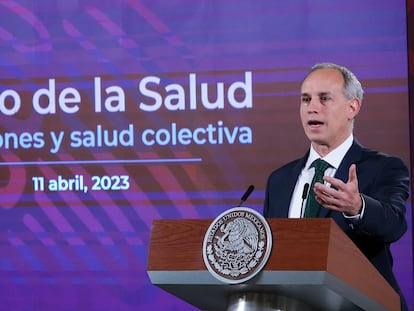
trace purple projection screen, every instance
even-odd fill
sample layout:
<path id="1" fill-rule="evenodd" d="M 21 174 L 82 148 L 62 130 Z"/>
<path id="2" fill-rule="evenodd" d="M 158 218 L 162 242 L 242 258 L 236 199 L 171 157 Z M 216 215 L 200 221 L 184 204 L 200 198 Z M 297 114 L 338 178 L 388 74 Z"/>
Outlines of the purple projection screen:
<path id="1" fill-rule="evenodd" d="M 355 135 L 363 145 L 401 157 L 409 167 L 409 131 L 406 20 L 405 1 L 366 0 L 341 2 L 323 1 L 138 1 L 0 1 L 0 310 L 192 310 L 196 309 L 152 285 L 146 273 L 148 243 L 151 224 L 154 219 L 213 218 L 237 204 L 248 185 L 254 184 L 256 189 L 245 204 L 261 213 L 266 179 L 272 170 L 304 154 L 309 146 L 299 121 L 299 90 L 301 81 L 310 66 L 317 62 L 330 61 L 346 65 L 360 78 L 366 93 L 361 112 L 356 122 Z M 413 304 L 411 204 L 407 202 L 409 232 L 393 247 L 395 272 L 409 304 Z"/>

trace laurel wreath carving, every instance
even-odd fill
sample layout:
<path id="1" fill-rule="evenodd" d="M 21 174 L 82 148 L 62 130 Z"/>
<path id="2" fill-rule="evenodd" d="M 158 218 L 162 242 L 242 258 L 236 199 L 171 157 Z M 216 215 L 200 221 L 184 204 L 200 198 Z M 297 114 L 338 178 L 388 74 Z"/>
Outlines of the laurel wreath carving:
<path id="1" fill-rule="evenodd" d="M 256 252 L 250 254 L 235 252 L 224 250 L 218 246 L 214 244 L 214 250 L 211 244 L 206 247 L 206 253 L 209 260 L 216 270 L 223 275 L 229 275 L 233 277 L 238 277 L 239 275 L 243 275 L 255 268 L 263 254 L 265 244 L 263 241 L 259 241 Z"/>

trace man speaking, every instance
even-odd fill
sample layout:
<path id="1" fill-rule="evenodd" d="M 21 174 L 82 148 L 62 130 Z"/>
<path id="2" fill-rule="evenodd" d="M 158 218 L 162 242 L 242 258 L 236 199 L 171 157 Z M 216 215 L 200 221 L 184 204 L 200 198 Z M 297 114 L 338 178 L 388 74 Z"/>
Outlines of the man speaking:
<path id="1" fill-rule="evenodd" d="M 330 63 L 322 63 L 314 65 L 301 84 L 301 92 L 300 117 L 304 131 L 310 142 L 310 148 L 304 157 L 295 160 L 272 172 L 268 179 L 263 216 L 270 218 L 332 217 L 336 222 L 353 241 L 401 297 L 401 309 L 408 310 L 405 301 L 392 270 L 392 256 L 389 245 L 397 240 L 408 230 L 405 217 L 406 201 L 409 195 L 409 172 L 401 159 L 365 148 L 353 136 L 354 121 L 360 110 L 363 97 L 363 90 L 361 84 L 352 72 L 345 67 Z"/>

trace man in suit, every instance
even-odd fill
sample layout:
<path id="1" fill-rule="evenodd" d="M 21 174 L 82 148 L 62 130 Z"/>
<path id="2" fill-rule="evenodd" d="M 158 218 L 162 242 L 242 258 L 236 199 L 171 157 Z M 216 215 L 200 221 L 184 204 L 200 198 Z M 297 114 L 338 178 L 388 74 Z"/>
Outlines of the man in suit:
<path id="1" fill-rule="evenodd" d="M 393 260 L 389 245 L 397 240 L 408 230 L 405 217 L 406 201 L 409 195 L 409 176 L 408 169 L 400 159 L 364 148 L 353 136 L 354 119 L 360 111 L 363 95 L 363 89 L 356 76 L 345 67 L 330 63 L 322 63 L 314 66 L 302 82 L 301 92 L 300 116 L 304 131 L 310 142 L 310 148 L 304 157 L 293 161 L 272 172 L 268 179 L 263 213 L 265 217 L 294 218 L 306 217 L 308 211 L 317 208 L 312 217 L 332 217 L 336 222 L 353 241 L 396 291 L 400 294 L 402 310 L 408 309 L 392 270 Z M 310 187 L 309 194 L 304 193 L 305 185 L 311 185 L 316 171 L 312 163 L 319 158 L 324 159 L 327 167 L 322 174 L 324 179 Z M 317 201 L 306 207 L 306 201 Z"/>

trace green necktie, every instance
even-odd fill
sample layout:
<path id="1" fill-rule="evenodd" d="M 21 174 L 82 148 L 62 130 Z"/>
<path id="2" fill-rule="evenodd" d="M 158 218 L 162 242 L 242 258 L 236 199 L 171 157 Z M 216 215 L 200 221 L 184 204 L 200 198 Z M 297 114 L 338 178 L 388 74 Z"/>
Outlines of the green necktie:
<path id="1" fill-rule="evenodd" d="M 312 180 L 304 214 L 304 218 L 314 217 L 318 217 L 321 206 L 316 200 L 314 191 L 313 189 L 316 182 L 324 183 L 323 177 L 326 169 L 331 165 L 325 161 L 321 159 L 316 159 L 310 166 L 315 168 L 315 174 Z"/>

